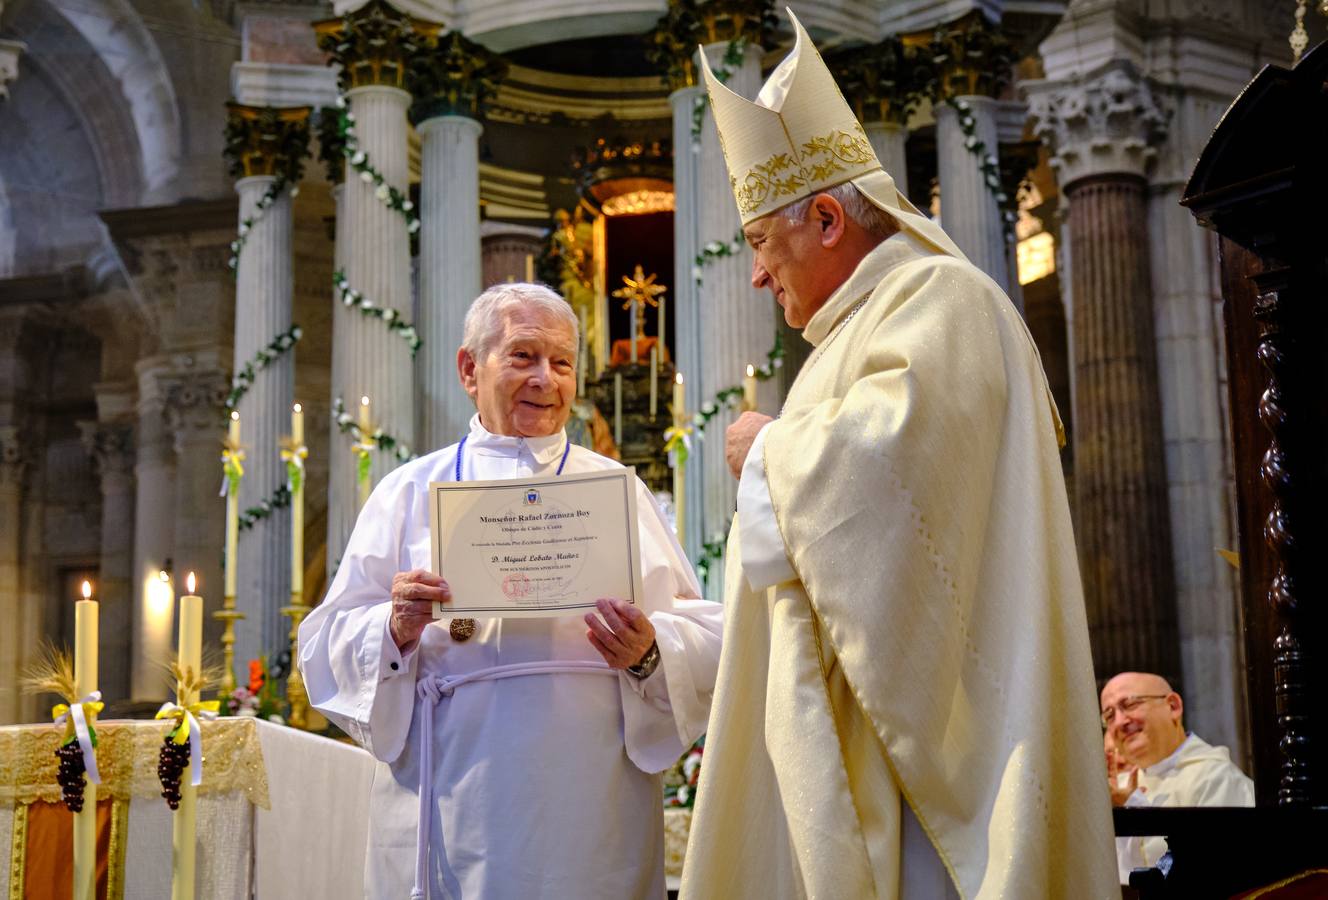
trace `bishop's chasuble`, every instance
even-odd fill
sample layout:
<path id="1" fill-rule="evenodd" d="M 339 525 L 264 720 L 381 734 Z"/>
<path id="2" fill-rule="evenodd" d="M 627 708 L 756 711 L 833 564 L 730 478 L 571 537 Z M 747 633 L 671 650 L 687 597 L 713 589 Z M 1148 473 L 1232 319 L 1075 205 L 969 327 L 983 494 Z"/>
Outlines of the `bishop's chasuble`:
<path id="1" fill-rule="evenodd" d="M 743 474 L 738 513 L 728 544 L 724 645 L 683 880 L 683 898 L 923 898 L 942 896 L 925 885 L 927 856 L 963 898 L 1119 898 L 1085 614 L 1056 436 L 1059 426 L 1035 348 L 1017 311 L 993 282 L 965 261 L 941 254 L 904 231 L 875 248 L 808 323 L 804 336 L 816 347 L 792 388 L 781 416 L 763 429 Z M 748 552 L 760 549 L 763 505 L 785 557 L 748 566 Z M 764 504 L 751 502 L 749 475 L 764 486 Z M 914 819 L 928 840 L 909 839 Z"/>
<path id="2" fill-rule="evenodd" d="M 427 626 L 416 645 L 400 653 L 388 629 L 393 573 L 431 566 L 427 483 L 456 478 L 458 447 L 453 445 L 403 465 L 382 479 L 362 511 L 326 597 L 299 628 L 301 666 L 311 702 L 379 760 L 371 794 L 366 898 L 407 900 L 419 855 L 420 786 L 429 794 L 427 897 L 485 900 L 662 900 L 665 892 L 661 773 L 704 731 L 719 653 L 721 607 L 702 599 L 692 570 L 644 483 L 636 482 L 645 611 L 655 628 L 662 663 L 650 677 L 639 681 L 628 673 L 546 674 L 470 682 L 436 700 L 428 735 L 416 681 L 438 676 L 477 676 L 500 665 L 602 662 L 580 617 L 482 619 L 469 641 L 453 640 L 446 619 Z M 479 480 L 554 475 L 565 452 L 567 474 L 619 468 L 621 464 L 574 445 L 568 449 L 566 435 L 522 438 L 490 434 L 474 416 L 464 449 L 461 478 Z M 430 770 L 421 773 L 422 741 L 429 741 Z"/>

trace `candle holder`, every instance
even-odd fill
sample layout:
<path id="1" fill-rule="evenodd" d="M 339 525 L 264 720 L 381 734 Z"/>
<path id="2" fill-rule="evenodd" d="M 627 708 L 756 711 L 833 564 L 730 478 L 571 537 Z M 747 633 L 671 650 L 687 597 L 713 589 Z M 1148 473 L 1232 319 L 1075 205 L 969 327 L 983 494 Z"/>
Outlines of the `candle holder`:
<path id="1" fill-rule="evenodd" d="M 291 619 L 291 629 L 289 635 L 291 651 L 291 662 L 287 679 L 286 695 L 289 706 L 288 724 L 299 729 L 306 729 L 308 725 L 308 697 L 298 663 L 298 630 L 303 618 L 310 612 L 310 607 L 304 603 L 301 593 L 292 592 L 290 605 L 281 608 L 280 612 Z"/>
<path id="2" fill-rule="evenodd" d="M 223 671 L 220 682 L 220 689 L 223 699 L 231 696 L 238 686 L 234 677 L 234 664 L 235 622 L 246 618 L 245 614 L 235 609 L 235 595 L 225 595 L 223 601 L 223 608 L 213 613 L 213 617 L 223 623 L 223 632 L 220 640 L 223 654 Z"/>

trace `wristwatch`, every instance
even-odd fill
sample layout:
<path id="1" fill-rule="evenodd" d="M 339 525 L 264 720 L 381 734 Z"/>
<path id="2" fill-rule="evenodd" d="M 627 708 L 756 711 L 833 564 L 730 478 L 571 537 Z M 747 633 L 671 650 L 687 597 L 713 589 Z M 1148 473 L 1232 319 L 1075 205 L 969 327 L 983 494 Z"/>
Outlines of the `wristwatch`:
<path id="1" fill-rule="evenodd" d="M 625 669 L 628 673 L 640 680 L 647 678 L 655 672 L 659 665 L 661 658 L 657 643 L 653 642 L 640 661 L 636 664 Z"/>

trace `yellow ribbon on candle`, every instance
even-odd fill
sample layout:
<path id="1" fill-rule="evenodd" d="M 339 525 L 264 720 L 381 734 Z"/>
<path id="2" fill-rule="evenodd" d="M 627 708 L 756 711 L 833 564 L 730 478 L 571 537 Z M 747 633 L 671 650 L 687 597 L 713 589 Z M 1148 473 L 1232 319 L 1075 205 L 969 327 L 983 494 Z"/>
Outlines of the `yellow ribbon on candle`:
<path id="1" fill-rule="evenodd" d="M 168 734 L 176 744 L 184 744 L 189 740 L 191 715 L 194 721 L 200 718 L 206 719 L 215 718 L 219 713 L 220 700 L 198 701 L 183 707 L 173 703 L 164 704 L 154 718 L 159 719 L 172 719 L 176 723 Z"/>
<path id="2" fill-rule="evenodd" d="M 62 743 L 67 743 L 75 737 L 75 724 L 73 716 L 68 715 L 71 709 L 70 704 L 60 703 L 52 707 L 52 719 L 55 724 L 65 724 L 66 728 Z M 99 701 L 84 701 L 81 705 L 85 718 L 91 713 L 98 714 L 104 709 L 104 703 Z M 95 747 L 95 732 L 92 741 Z"/>
<path id="3" fill-rule="evenodd" d="M 664 448 L 670 459 L 670 465 L 676 468 L 686 463 L 690 449 L 690 437 L 694 429 L 689 425 L 667 427 L 664 433 L 665 444 Z"/>
<path id="4" fill-rule="evenodd" d="M 280 457 L 286 465 L 288 476 L 288 487 L 292 494 L 297 493 L 300 489 L 306 460 L 309 454 L 308 447 L 302 444 L 297 446 L 291 437 L 284 437 L 281 442 Z"/>
<path id="5" fill-rule="evenodd" d="M 371 469 L 371 453 L 378 446 L 371 440 L 363 439 L 354 443 L 351 448 L 356 457 L 357 472 L 356 476 L 358 481 L 365 482 L 369 480 Z"/>
<path id="6" fill-rule="evenodd" d="M 239 483 L 244 474 L 242 462 L 245 458 L 245 452 L 241 445 L 232 442 L 228 439 L 223 444 L 223 449 L 221 457 L 226 489 L 231 492 L 238 492 Z"/>

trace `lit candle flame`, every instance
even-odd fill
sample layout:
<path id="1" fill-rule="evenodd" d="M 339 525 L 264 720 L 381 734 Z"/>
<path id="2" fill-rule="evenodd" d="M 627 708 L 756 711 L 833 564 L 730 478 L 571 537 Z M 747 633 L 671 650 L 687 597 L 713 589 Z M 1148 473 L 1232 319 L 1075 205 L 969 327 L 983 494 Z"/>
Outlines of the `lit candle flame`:
<path id="1" fill-rule="evenodd" d="M 238 411 L 232 411 L 230 416 L 232 420 L 239 421 L 239 415 Z"/>
<path id="2" fill-rule="evenodd" d="M 684 379 L 683 378 L 683 374 L 680 372 L 678 372 L 675 377 L 676 384 L 683 384 Z"/>
<path id="3" fill-rule="evenodd" d="M 361 405 L 367 407 L 370 403 L 369 397 L 366 395 L 361 397 Z"/>
<path id="4" fill-rule="evenodd" d="M 298 413 L 302 412 L 302 405 L 299 403 L 295 403 L 293 407 L 294 412 Z"/>
<path id="5" fill-rule="evenodd" d="M 89 580 L 83 580 L 81 587 L 81 593 L 84 600 L 88 600 L 91 599 L 92 593 L 92 586 Z"/>
<path id="6" fill-rule="evenodd" d="M 168 583 L 170 579 L 168 572 L 163 569 L 159 571 L 158 579 L 164 583 Z"/>
<path id="7" fill-rule="evenodd" d="M 186 581 L 188 593 L 192 596 L 196 591 L 196 580 L 195 573 L 191 571 L 187 576 Z"/>
<path id="8" fill-rule="evenodd" d="M 749 377 L 754 377 L 755 373 L 754 365 L 748 364 L 746 367 L 746 375 Z"/>

